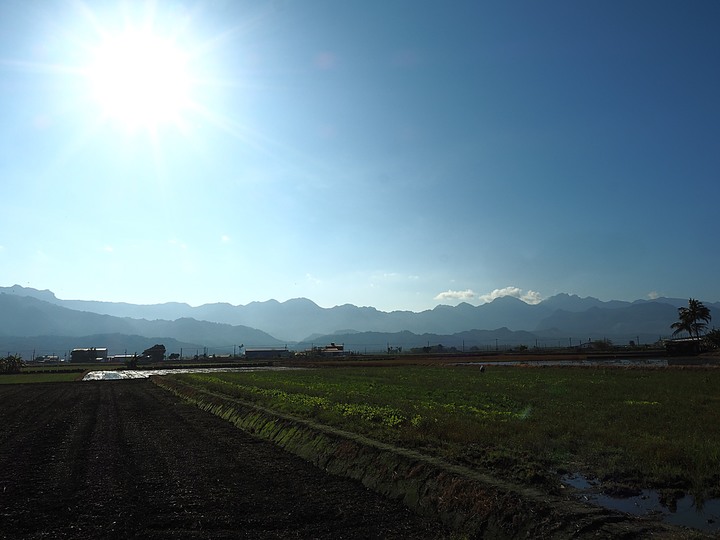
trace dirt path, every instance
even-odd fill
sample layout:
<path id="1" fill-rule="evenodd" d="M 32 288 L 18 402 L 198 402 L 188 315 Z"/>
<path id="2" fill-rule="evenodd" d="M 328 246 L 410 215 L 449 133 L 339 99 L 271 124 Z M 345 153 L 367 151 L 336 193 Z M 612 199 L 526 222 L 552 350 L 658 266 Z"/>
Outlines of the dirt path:
<path id="1" fill-rule="evenodd" d="M 353 481 L 328 475 L 270 444 L 252 438 L 223 420 L 180 402 L 145 379 L 128 381 L 8 385 L 0 385 L 0 538 L 334 538 L 445 538 L 450 534 L 439 525 L 411 514 L 404 506 L 382 498 Z"/>

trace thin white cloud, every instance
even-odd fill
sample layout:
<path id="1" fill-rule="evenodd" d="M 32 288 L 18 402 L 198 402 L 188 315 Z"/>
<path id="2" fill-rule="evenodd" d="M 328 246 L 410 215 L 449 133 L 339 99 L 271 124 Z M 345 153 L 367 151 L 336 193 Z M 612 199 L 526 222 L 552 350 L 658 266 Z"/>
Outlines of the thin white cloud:
<path id="1" fill-rule="evenodd" d="M 231 240 L 230 236 L 229 236 L 225 234 L 221 235 L 220 239 L 222 243 L 230 243 L 231 241 Z"/>
<path id="2" fill-rule="evenodd" d="M 651 300 L 654 300 L 660 298 L 661 294 L 656 291 L 652 291 L 647 294 L 647 298 Z"/>
<path id="3" fill-rule="evenodd" d="M 480 304 L 488 303 L 498 298 L 508 296 L 517 298 L 529 304 L 538 304 L 544 299 L 539 292 L 531 290 L 524 291 L 518 287 L 509 286 L 501 289 L 496 289 L 489 293 L 483 294 L 476 294 L 472 289 L 460 290 L 449 290 L 438 294 L 433 299 L 439 301 L 470 301 L 475 300 Z"/>
<path id="4" fill-rule="evenodd" d="M 496 289 L 489 293 L 478 296 L 478 300 L 482 303 L 488 303 L 498 298 L 508 296 L 517 298 L 529 304 L 539 304 L 543 299 L 540 293 L 532 290 L 524 291 L 517 287 L 509 286 L 501 289 Z"/>
<path id="5" fill-rule="evenodd" d="M 439 301 L 454 300 L 470 300 L 475 297 L 475 293 L 470 289 L 463 291 L 456 291 L 450 290 L 443 292 L 439 293 L 434 299 Z"/>
<path id="6" fill-rule="evenodd" d="M 535 305 L 540 303 L 543 299 L 542 295 L 536 291 L 528 290 L 525 294 L 520 297 L 520 299 L 529 304 Z"/>

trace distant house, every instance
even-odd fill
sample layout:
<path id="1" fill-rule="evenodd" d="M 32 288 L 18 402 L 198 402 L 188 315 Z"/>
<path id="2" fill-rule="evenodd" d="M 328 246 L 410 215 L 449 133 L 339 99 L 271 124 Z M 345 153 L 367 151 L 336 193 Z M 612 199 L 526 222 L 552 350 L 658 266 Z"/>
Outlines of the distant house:
<path id="1" fill-rule="evenodd" d="M 97 348 L 94 347 L 90 348 L 79 348 L 71 350 L 71 355 L 70 362 L 83 363 L 106 362 L 108 361 L 108 352 L 107 348 Z"/>
<path id="2" fill-rule="evenodd" d="M 345 356 L 347 353 L 344 348 L 344 344 L 338 345 L 334 343 L 330 343 L 330 344 L 323 347 L 312 347 L 311 354 L 315 355 L 335 357 L 340 356 Z"/>
<path id="3" fill-rule="evenodd" d="M 261 360 L 285 358 L 289 358 L 293 355 L 286 347 L 250 348 L 245 348 L 245 357 L 249 360 Z"/>

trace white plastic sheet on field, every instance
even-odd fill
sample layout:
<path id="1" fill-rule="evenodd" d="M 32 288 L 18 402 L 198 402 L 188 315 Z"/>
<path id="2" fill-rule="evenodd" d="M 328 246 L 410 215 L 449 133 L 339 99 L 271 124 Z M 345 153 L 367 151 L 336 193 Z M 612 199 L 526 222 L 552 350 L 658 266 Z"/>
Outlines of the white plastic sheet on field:
<path id="1" fill-rule="evenodd" d="M 229 372 L 241 372 L 267 370 L 285 370 L 298 369 L 300 368 L 276 367 L 266 366 L 261 367 L 222 368 L 204 368 L 172 369 L 131 370 L 109 370 L 93 371 L 89 372 L 83 377 L 82 381 L 117 380 L 134 379 L 147 378 L 154 375 L 163 375 L 185 373 L 206 373 Z"/>

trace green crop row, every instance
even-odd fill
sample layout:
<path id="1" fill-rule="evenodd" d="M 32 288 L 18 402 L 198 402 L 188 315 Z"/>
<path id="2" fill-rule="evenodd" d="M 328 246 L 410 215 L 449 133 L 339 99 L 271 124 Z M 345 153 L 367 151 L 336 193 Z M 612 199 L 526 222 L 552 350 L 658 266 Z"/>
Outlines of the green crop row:
<path id="1" fill-rule="evenodd" d="M 720 370 L 705 369 L 489 368 L 483 373 L 473 367 L 404 367 L 382 368 L 346 368 L 268 372 L 181 375 L 182 379 L 197 387 L 216 392 L 418 450 L 463 464 L 491 470 L 498 476 L 550 485 L 557 481 L 557 471 L 580 472 L 623 484 L 646 487 L 686 489 L 700 496 L 720 495 Z"/>

